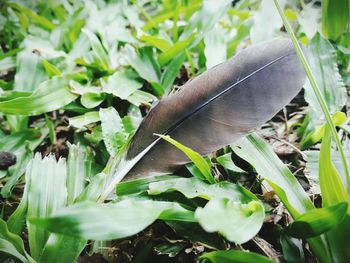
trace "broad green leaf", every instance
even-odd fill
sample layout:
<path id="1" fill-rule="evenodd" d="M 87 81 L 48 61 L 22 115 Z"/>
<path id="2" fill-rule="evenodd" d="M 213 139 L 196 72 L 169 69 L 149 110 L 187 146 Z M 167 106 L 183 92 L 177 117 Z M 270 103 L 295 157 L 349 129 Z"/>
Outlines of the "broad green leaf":
<path id="1" fill-rule="evenodd" d="M 89 41 L 92 48 L 92 53 L 93 61 L 91 62 L 96 62 L 98 65 L 102 67 L 102 69 L 107 70 L 108 68 L 108 55 L 105 49 L 100 41 L 96 35 L 88 29 L 87 28 L 83 28 L 82 31 L 88 38 Z"/>
<path id="2" fill-rule="evenodd" d="M 0 237 L 0 252 L 4 253 L 4 255 L 0 255 L 0 259 L 2 260 L 6 260 L 3 262 L 10 260 L 10 258 L 6 256 L 8 255 L 12 256 L 16 258 L 22 262 L 28 262 L 28 261 L 25 256 L 22 255 L 11 242 L 7 240 Z"/>
<path id="3" fill-rule="evenodd" d="M 149 184 L 155 182 L 159 182 L 164 180 L 168 180 L 176 178 L 176 176 L 172 175 L 165 175 L 163 176 L 159 176 L 149 177 L 133 180 L 118 183 L 116 187 L 116 194 L 119 196 L 130 195 L 145 192 L 149 189 Z"/>
<path id="4" fill-rule="evenodd" d="M 165 192 L 169 192 L 176 191 L 181 192 L 185 196 L 190 199 L 197 197 L 199 197 L 207 200 L 211 200 L 217 198 L 223 199 L 224 198 L 228 198 L 238 202 L 248 203 L 252 200 L 257 200 L 255 196 L 247 190 L 239 185 L 227 182 L 221 182 L 214 184 L 208 184 L 196 178 L 186 178 L 177 177 L 169 179 L 150 183 L 148 193 L 151 195 L 157 195 Z"/>
<path id="5" fill-rule="evenodd" d="M 304 213 L 314 208 L 313 204 L 297 180 L 291 172 L 282 162 L 265 141 L 256 134 L 252 134 L 247 136 L 238 142 L 237 146 L 233 146 L 234 152 L 242 158 L 250 163 L 263 178 L 268 180 L 278 186 L 278 189 L 274 189 L 281 199 L 289 211 L 295 211 L 295 214 L 292 213 L 293 218 L 299 215 L 299 213 Z M 284 194 L 279 190 L 283 188 Z"/>
<path id="6" fill-rule="evenodd" d="M 112 107 L 110 107 L 105 109 L 103 108 L 100 109 L 99 114 L 101 122 L 102 130 L 103 140 L 108 151 L 111 156 L 115 156 L 121 147 L 126 143 L 127 135 L 124 129 L 122 120 L 117 111 Z"/>
<path id="7" fill-rule="evenodd" d="M 128 101 L 134 105 L 137 106 L 139 106 L 143 104 L 146 105 L 151 106 L 150 102 L 156 101 L 158 99 L 155 96 L 147 92 L 141 90 L 137 90 L 131 94 L 128 98 Z"/>
<path id="8" fill-rule="evenodd" d="M 243 204 L 230 199 L 224 198 L 226 199 L 214 199 L 207 203 L 204 208 L 198 207 L 195 213 L 195 217 L 203 228 L 208 232 L 218 232 L 230 241 L 239 244 L 245 243 L 255 236 L 259 231 L 262 225 L 265 215 L 264 208 L 259 201 L 251 201 L 247 204 Z"/>
<path id="9" fill-rule="evenodd" d="M 346 90 L 342 78 L 341 78 L 337 64 L 337 57 L 334 49 L 330 42 L 322 37 L 318 32 L 312 39 L 308 47 L 308 58 L 311 69 L 315 77 L 316 81 L 331 114 L 341 110 L 341 108 L 346 104 Z M 304 86 L 305 90 L 305 99 L 308 103 L 311 109 L 310 113 L 311 119 L 307 126 L 307 132 L 313 129 L 318 125 L 322 125 L 324 122 L 324 116 L 315 94 L 308 80 Z M 303 149 L 307 143 L 305 137 L 307 133 L 303 135 L 301 145 Z"/>
<path id="10" fill-rule="evenodd" d="M 331 206 L 344 201 L 350 203 L 350 198 L 336 168 L 331 159 L 331 136 L 330 131 L 328 126 L 326 126 L 325 132 L 323 138 L 320 152 L 319 167 L 319 176 L 320 184 L 323 206 L 326 207 Z"/>
<path id="11" fill-rule="evenodd" d="M 310 132 L 303 138 L 301 143 L 303 148 L 306 148 L 316 143 L 320 142 L 324 135 L 324 132 L 327 124 L 322 124 L 324 125 L 317 126 L 314 130 Z M 342 112 L 335 112 L 333 116 L 332 115 L 332 120 L 335 126 L 338 126 L 346 122 L 348 120 L 347 119 L 346 115 Z"/>
<path id="12" fill-rule="evenodd" d="M 207 184 L 196 178 L 175 178 L 158 182 L 153 182 L 149 184 L 149 189 L 148 194 L 155 195 L 166 192 L 179 191 L 189 199 L 199 197 L 210 201 L 203 208 L 198 207 L 195 212 L 195 217 L 203 228 L 208 232 L 218 232 L 224 236 L 230 241 L 237 243 L 243 243 L 249 240 L 260 230 L 265 216 L 263 206 L 252 193 L 238 185 L 226 182 L 222 182 L 214 184 Z"/>
<path id="13" fill-rule="evenodd" d="M 68 144 L 69 149 L 69 153 L 67 161 L 67 198 L 68 204 L 73 204 L 75 200 L 82 192 L 86 183 L 86 180 L 90 177 L 91 173 L 91 168 L 93 160 L 92 152 L 86 147 L 80 145 Z"/>
<path id="14" fill-rule="evenodd" d="M 137 53 L 131 46 L 127 46 L 125 51 L 126 57 L 127 62 L 135 69 L 140 76 L 141 77 L 149 82 L 157 82 L 157 84 L 160 80 L 160 69 L 158 63 L 155 58 L 155 55 L 152 48 L 150 47 L 146 47 L 139 49 Z"/>
<path id="15" fill-rule="evenodd" d="M 132 72 L 126 72 L 128 71 L 121 72 L 119 71 L 110 76 L 106 82 L 102 84 L 103 86 L 103 91 L 107 93 L 113 94 L 113 95 L 125 100 L 127 100 L 130 95 L 142 87 L 142 83 L 138 82 Z"/>
<path id="16" fill-rule="evenodd" d="M 71 262 L 75 262 L 83 250 L 88 241 L 80 239 L 64 235 L 58 234 L 50 234 L 47 242 L 46 243 L 41 256 L 37 263 L 54 263 Z"/>
<path id="17" fill-rule="evenodd" d="M 7 253 L 5 254 L 13 256 L 18 259 L 22 262 L 29 263 L 35 263 L 35 261 L 27 254 L 25 250 L 23 241 L 20 236 L 17 235 L 10 232 L 8 229 L 6 222 L 1 219 L 0 220 L 0 252 Z M 0 259 L 6 260 L 6 256 L 0 255 Z"/>
<path id="18" fill-rule="evenodd" d="M 18 91 L 32 91 L 36 90 L 41 82 L 47 80 L 47 76 L 43 66 L 41 62 L 40 56 L 38 54 L 34 53 L 30 50 L 24 49 L 26 50 L 21 51 L 17 56 L 16 66 L 17 68 L 16 72 L 14 85 L 14 89 Z"/>
<path id="19" fill-rule="evenodd" d="M 204 253 L 200 258 L 205 259 L 212 263 L 234 263 L 232 262 L 239 263 L 273 263 L 276 261 L 273 261 L 259 254 L 251 252 L 247 252 L 236 250 L 227 250 L 225 251 L 217 251 L 208 253 Z"/>
<path id="20" fill-rule="evenodd" d="M 348 0 L 340 0 L 336 1 L 326 0 L 322 0 L 322 32 L 327 38 L 335 41 L 338 37 L 348 29 L 349 29 L 350 13 L 350 4 Z"/>
<path id="21" fill-rule="evenodd" d="M 105 94 L 102 93 L 88 92 L 82 95 L 80 99 L 82 105 L 87 108 L 90 109 L 96 107 L 102 103 L 105 99 Z"/>
<path id="22" fill-rule="evenodd" d="M 49 62 L 47 60 L 43 59 L 42 58 L 41 62 L 44 67 L 46 72 L 49 77 L 57 76 L 61 76 L 61 73 L 59 69 Z"/>
<path id="23" fill-rule="evenodd" d="M 325 131 L 324 139 L 323 137 L 320 153 L 319 166 L 319 176 L 323 207 L 330 207 L 341 202 L 347 202 L 348 206 L 350 203 L 350 197 L 343 184 L 337 170 L 331 160 L 331 135 L 328 125 Z M 349 206 L 344 220 L 334 228 L 325 234 L 329 244 L 329 252 L 331 255 L 333 262 L 346 262 L 350 261 L 350 251 L 348 250 L 348 246 L 350 226 L 350 217 Z"/>
<path id="24" fill-rule="evenodd" d="M 164 51 L 169 49 L 171 46 L 171 42 L 163 38 L 150 35 L 142 35 L 139 39 L 143 42 L 151 46 L 153 46 L 164 52 Z"/>
<path id="25" fill-rule="evenodd" d="M 341 203 L 323 208 L 314 209 L 307 212 L 299 217 L 291 224 L 285 229 L 286 233 L 294 237 L 303 239 L 312 237 L 320 235 L 334 228 L 340 224 L 344 220 L 348 207 L 348 202 L 341 202 Z"/>
<path id="26" fill-rule="evenodd" d="M 60 210 L 50 217 L 46 218 L 31 218 L 32 223 L 56 233 L 60 233 L 72 236 L 81 237 L 86 239 L 101 240 L 105 240 L 118 239 L 131 236 L 141 231 L 151 224 L 164 213 L 171 211 L 180 213 L 190 216 L 192 212 L 185 210 L 175 203 L 147 200 L 142 200 L 126 199 L 114 204 L 102 204 L 87 202 L 77 204 Z M 166 218 L 171 220 L 172 218 Z"/>
<path id="27" fill-rule="evenodd" d="M 41 83 L 38 88 L 30 96 L 24 97 L 19 97 L 11 100 L 0 102 L 0 111 L 7 114 L 32 115 L 39 115 L 43 113 L 53 111 L 63 107 L 73 101 L 77 98 L 76 94 L 72 93 L 68 87 L 68 77 L 54 77 L 51 79 Z"/>
<path id="28" fill-rule="evenodd" d="M 33 217 L 43 218 L 48 216 L 57 209 L 64 206 L 66 203 L 67 196 L 66 181 L 66 166 L 65 161 L 61 158 L 57 163 L 54 156 L 49 156 L 42 159 L 40 154 L 36 154 L 34 158 L 28 166 L 27 170 L 29 181 L 26 182 L 29 184 L 28 195 L 28 207 L 27 218 L 28 236 L 31 254 L 34 259 L 39 259 L 49 235 L 48 231 L 33 224 L 28 220 Z"/>
<path id="29" fill-rule="evenodd" d="M 92 112 L 88 112 L 82 115 L 80 115 L 69 118 L 69 125 L 70 125 L 76 128 L 82 129 L 85 128 L 83 127 L 92 123 L 96 123 L 96 122 L 100 121 L 99 112 L 97 111 L 90 111 Z"/>
<path id="30" fill-rule="evenodd" d="M 219 163 L 221 165 L 225 168 L 231 171 L 238 173 L 246 173 L 246 172 L 234 164 L 231 157 L 231 153 L 229 153 L 216 157 L 216 159 Z"/>
<path id="31" fill-rule="evenodd" d="M 173 139 L 168 136 L 161 135 L 157 135 L 167 141 L 176 147 L 184 153 L 196 166 L 200 171 L 205 179 L 206 180 L 210 183 L 215 183 L 216 181 L 211 173 L 211 168 L 207 161 L 198 153 L 189 148 L 185 146 Z M 199 179 L 204 179 L 202 178 L 201 178 Z"/>

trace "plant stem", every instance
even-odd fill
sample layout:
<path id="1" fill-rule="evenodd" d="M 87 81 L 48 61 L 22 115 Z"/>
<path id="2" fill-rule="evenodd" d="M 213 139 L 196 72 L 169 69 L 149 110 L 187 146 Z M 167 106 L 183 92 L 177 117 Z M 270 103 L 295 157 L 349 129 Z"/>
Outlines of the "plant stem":
<path id="1" fill-rule="evenodd" d="M 297 40 L 297 39 L 283 11 L 278 2 L 278 0 L 274 0 L 275 5 L 283 21 L 283 23 L 291 39 L 296 50 L 296 52 L 303 65 L 305 71 L 315 94 L 320 105 L 325 115 L 327 123 L 330 128 L 333 137 L 335 141 L 341 157 L 342 162 L 346 176 L 347 184 L 347 191 L 350 192 L 350 176 L 344 152 L 334 124 L 326 103 L 316 82 L 310 67 Z"/>

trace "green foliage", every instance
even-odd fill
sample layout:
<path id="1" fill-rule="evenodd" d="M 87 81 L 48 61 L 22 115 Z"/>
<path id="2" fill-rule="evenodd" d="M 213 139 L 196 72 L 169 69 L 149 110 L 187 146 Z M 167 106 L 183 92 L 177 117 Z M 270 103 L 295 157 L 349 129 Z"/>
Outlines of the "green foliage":
<path id="1" fill-rule="evenodd" d="M 349 28 L 350 14 L 350 5 L 349 1 L 345 0 L 337 1 L 338 2 L 327 0 L 322 2 L 322 30 L 324 35 L 328 38 L 335 41 L 342 34 Z"/>
<path id="2" fill-rule="evenodd" d="M 244 263 L 252 262 L 263 263 L 270 263 L 275 262 L 265 257 L 255 253 L 232 250 L 227 250 L 229 251 L 218 251 L 214 252 L 206 253 L 201 256 L 202 259 L 207 260 L 212 263 L 227 263 L 231 262 Z"/>
<path id="3" fill-rule="evenodd" d="M 350 263 L 348 244 L 350 228 L 348 159 L 348 129 L 346 115 L 338 112 L 346 106 L 350 59 L 349 4 L 347 0 L 321 2 L 321 6 L 313 1 L 278 1 L 282 8 L 279 16 L 272 0 L 255 1 L 251 0 L 231 1 L 227 0 L 131 1 L 82 1 L 5 1 L 0 8 L 0 149 L 16 154 L 17 163 L 5 171 L 0 171 L 2 206 L 2 218 L 0 222 L 0 261 L 37 263 L 75 262 L 83 250 L 88 250 L 87 240 L 135 239 L 139 242 L 132 262 L 143 262 L 153 250 L 162 255 L 181 256 L 192 252 L 204 262 L 273 262 L 262 255 L 236 250 L 251 248 L 252 239 L 260 230 L 271 205 L 259 191 L 269 184 L 294 220 L 286 227 L 280 222 L 278 238 L 285 262 L 304 262 L 310 259 L 305 246 L 306 241 L 321 263 Z M 193 162 L 175 175 L 162 175 L 121 182 L 114 191 L 112 182 L 119 172 L 115 168 L 130 139 L 152 104 L 198 74 L 222 62 L 246 46 L 281 36 L 283 23 L 295 43 L 302 42 L 309 67 L 305 66 L 309 79 L 305 86 L 304 98 L 308 105 L 304 121 L 294 121 L 292 128 L 286 121 L 286 132 L 292 132 L 297 125 L 301 149 L 313 148 L 305 153 L 308 157 L 306 166 L 310 173 L 311 191 L 322 196 L 322 208 L 317 208 L 292 172 L 261 137 L 254 133 L 213 155 L 204 158 L 191 149 L 166 136 L 160 137 L 177 147 Z M 141 231 L 150 229 L 155 221 L 164 221 L 163 225 L 174 230 L 170 239 L 162 243 L 150 236 L 145 244 L 134 236 Z M 132 168 L 134 161 L 125 163 L 124 172 Z M 343 149 L 335 125 L 343 135 Z M 336 139 L 336 148 L 332 148 L 331 135 Z M 294 36 L 288 22 L 293 24 Z M 56 154 L 42 158 L 50 152 Z M 247 183 L 253 177 L 254 184 Z M 297 48 L 302 61 L 301 49 Z"/>
<path id="4" fill-rule="evenodd" d="M 317 236 L 326 232 L 332 229 L 341 224 L 345 217 L 347 211 L 348 203 L 344 202 L 339 203 L 339 204 L 328 207 L 317 209 L 313 209 L 297 218 L 292 224 L 287 227 L 285 231 L 291 236 L 298 238 L 308 238 Z"/>

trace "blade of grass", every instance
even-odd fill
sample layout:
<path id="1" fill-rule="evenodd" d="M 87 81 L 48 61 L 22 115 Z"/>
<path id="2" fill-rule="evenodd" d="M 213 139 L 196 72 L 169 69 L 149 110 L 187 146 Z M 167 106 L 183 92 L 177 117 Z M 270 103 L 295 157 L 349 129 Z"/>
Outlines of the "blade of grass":
<path id="1" fill-rule="evenodd" d="M 216 182 L 216 181 L 211 172 L 211 168 L 207 161 L 198 153 L 189 148 L 185 146 L 173 139 L 168 136 L 161 135 L 159 134 L 155 134 L 175 146 L 185 154 L 186 154 L 188 158 L 192 161 L 201 172 L 203 176 L 203 178 L 198 178 L 202 180 L 204 179 L 208 181 L 208 182 L 212 184 Z"/>
<path id="2" fill-rule="evenodd" d="M 305 57 L 296 37 L 283 11 L 278 2 L 278 0 L 274 0 L 275 5 L 283 21 L 283 23 L 293 43 L 296 50 L 298 56 L 302 63 L 308 78 L 315 93 L 318 101 L 326 118 L 328 126 L 330 127 L 331 133 L 335 141 L 341 157 L 345 172 L 347 181 L 347 191 L 350 192 L 350 176 L 344 152 L 334 124 L 333 123 L 331 116 L 325 101 L 321 94 L 320 90 L 317 84 L 310 67 Z"/>

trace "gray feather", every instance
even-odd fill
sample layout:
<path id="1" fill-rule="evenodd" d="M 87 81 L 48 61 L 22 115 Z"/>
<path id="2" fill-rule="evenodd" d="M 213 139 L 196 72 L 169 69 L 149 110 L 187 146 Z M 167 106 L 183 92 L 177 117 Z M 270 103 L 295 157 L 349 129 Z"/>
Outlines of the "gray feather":
<path id="1" fill-rule="evenodd" d="M 183 86 L 180 91 L 161 100 L 149 113 L 144 119 L 134 136 L 126 155 L 127 160 L 132 159 L 154 142 L 154 144 L 136 164 L 127 175 L 127 180 L 152 174 L 160 174 L 170 172 L 180 165 L 189 162 L 188 158 L 181 152 L 167 142 L 156 137 L 153 133 L 167 134 L 176 140 L 202 154 L 207 154 L 219 149 L 233 142 L 246 134 L 253 129 L 258 127 L 270 119 L 296 96 L 305 82 L 305 73 L 290 40 L 276 40 L 247 48 L 236 55 L 229 60 L 205 72 Z"/>

